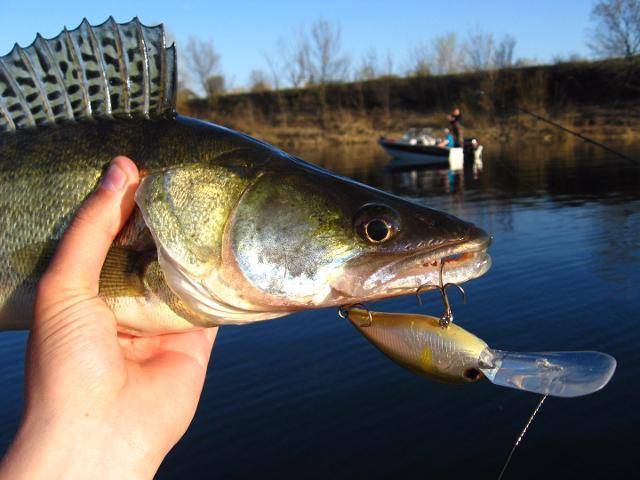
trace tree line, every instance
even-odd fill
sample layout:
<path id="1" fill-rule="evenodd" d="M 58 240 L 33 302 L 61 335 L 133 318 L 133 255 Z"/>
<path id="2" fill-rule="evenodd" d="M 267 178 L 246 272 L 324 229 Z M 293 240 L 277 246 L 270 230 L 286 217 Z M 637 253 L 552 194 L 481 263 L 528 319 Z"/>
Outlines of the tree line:
<path id="1" fill-rule="evenodd" d="M 343 51 L 341 25 L 319 18 L 307 28 L 299 27 L 289 37 L 278 39 L 274 52 L 263 54 L 266 68 L 258 68 L 251 71 L 247 90 L 253 91 L 280 90 L 284 88 L 300 88 L 352 81 L 365 81 L 394 76 L 422 76 L 491 70 L 530 65 L 538 62 L 534 59 L 515 58 L 517 39 L 511 34 L 498 39 L 478 27 L 468 32 L 464 38 L 455 32 L 450 32 L 434 37 L 430 42 L 415 46 L 409 52 L 403 65 L 397 65 L 395 57 L 390 54 L 383 56 L 372 46 L 357 61 Z M 591 24 L 588 34 L 587 45 L 594 56 L 599 58 L 620 57 L 631 59 L 640 54 L 640 0 L 600 0 L 594 6 L 591 13 Z M 220 64 L 220 55 L 215 48 L 213 42 L 190 38 L 184 50 L 184 67 L 181 73 L 182 84 L 178 87 L 192 95 L 203 95 L 211 99 L 228 90 L 229 86 Z M 574 56 L 553 58 L 553 62 L 574 61 L 581 58 Z"/>

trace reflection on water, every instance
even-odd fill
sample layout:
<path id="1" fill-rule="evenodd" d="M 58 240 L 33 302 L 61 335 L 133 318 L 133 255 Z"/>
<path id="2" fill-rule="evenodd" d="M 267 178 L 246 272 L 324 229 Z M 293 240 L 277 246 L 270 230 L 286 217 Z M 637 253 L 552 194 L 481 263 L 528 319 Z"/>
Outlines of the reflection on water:
<path id="1" fill-rule="evenodd" d="M 454 299 L 455 320 L 498 349 L 528 351 L 591 349 L 605 351 L 618 359 L 618 371 L 607 388 L 591 396 L 572 400 L 548 399 L 514 458 L 505 478 L 638 478 L 637 442 L 640 365 L 638 314 L 640 307 L 640 170 L 589 145 L 500 147 L 487 146 L 482 165 L 469 164 L 462 172 L 449 172 L 447 167 L 405 171 L 384 169 L 389 160 L 378 146 L 294 152 L 327 168 L 476 223 L 493 234 L 491 272 L 465 286 L 470 301 L 466 306 Z M 309 311 L 249 326 L 221 328 L 202 399 L 192 427 L 161 468 L 158 478 L 463 478 L 495 478 L 509 449 L 539 398 L 482 383 L 459 386 L 437 384 L 412 375 L 385 358 L 332 310 Z M 20 408 L 24 333 L 0 335 L 0 448 L 5 448 L 17 424 Z M 380 301 L 374 308 L 399 312 L 421 311 L 412 297 Z M 438 314 L 441 308 L 436 297 L 425 296 L 428 312 Z M 640 158 L 640 152 L 626 147 L 625 152 Z"/>
<path id="2" fill-rule="evenodd" d="M 423 196 L 428 192 L 445 192 L 452 194 L 465 190 L 465 185 L 469 182 L 478 182 L 484 165 L 482 159 L 466 162 L 464 170 L 450 170 L 447 164 L 428 166 L 410 169 L 394 169 L 386 168 L 386 174 L 383 178 L 382 188 L 400 195 L 411 197 L 418 197 Z"/>
<path id="3" fill-rule="evenodd" d="M 640 169 L 590 144 L 569 142 L 558 145 L 541 144 L 515 147 L 499 146 L 485 148 L 484 157 L 478 161 L 465 161 L 464 171 L 456 172 L 450 171 L 447 164 L 400 170 L 389 168 L 394 162 L 376 145 L 297 152 L 302 157 L 331 170 L 403 196 L 428 198 L 447 193 L 461 193 L 466 190 L 466 197 L 477 199 L 479 194 L 484 199 L 501 199 L 508 202 L 539 198 L 570 204 L 587 200 L 610 200 L 618 202 L 636 199 L 640 196 Z M 635 154 L 627 145 L 618 148 Z"/>

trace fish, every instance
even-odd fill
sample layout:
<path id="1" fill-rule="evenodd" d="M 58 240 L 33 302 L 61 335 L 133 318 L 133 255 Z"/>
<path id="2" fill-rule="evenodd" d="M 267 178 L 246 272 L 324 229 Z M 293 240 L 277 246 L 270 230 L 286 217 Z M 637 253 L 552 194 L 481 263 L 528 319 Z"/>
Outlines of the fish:
<path id="1" fill-rule="evenodd" d="M 485 378 L 495 385 L 546 395 L 569 398 L 591 394 L 603 388 L 613 376 L 617 364 L 616 359 L 605 353 L 594 351 L 528 352 L 514 352 L 492 349 L 484 341 L 454 322 L 443 328 L 440 318 L 421 314 L 376 312 L 361 308 L 347 308 L 344 314 L 363 336 L 391 360 L 418 375 L 439 382 L 451 384 L 470 384 Z"/>
<path id="2" fill-rule="evenodd" d="M 484 230 L 444 212 L 420 205 L 324 170 L 257 139 L 224 127 L 176 113 L 177 57 L 175 45 L 167 46 L 163 26 L 146 26 L 137 19 L 118 24 L 111 16 L 105 23 L 93 26 L 85 19 L 78 27 L 47 40 L 39 35 L 26 49 L 17 45 L 0 61 L 0 330 L 27 329 L 31 326 L 36 286 L 55 249 L 56 244 L 85 199 L 95 188 L 113 156 L 124 155 L 134 159 L 142 175 L 135 197 L 137 207 L 109 251 L 100 275 L 99 294 L 113 311 L 120 330 L 140 336 L 205 327 L 256 322 L 280 317 L 297 311 L 342 305 L 413 293 L 419 285 L 437 282 L 439 260 L 451 257 L 444 281 L 460 283 L 482 276 L 492 265 L 487 249 L 492 239 Z"/>

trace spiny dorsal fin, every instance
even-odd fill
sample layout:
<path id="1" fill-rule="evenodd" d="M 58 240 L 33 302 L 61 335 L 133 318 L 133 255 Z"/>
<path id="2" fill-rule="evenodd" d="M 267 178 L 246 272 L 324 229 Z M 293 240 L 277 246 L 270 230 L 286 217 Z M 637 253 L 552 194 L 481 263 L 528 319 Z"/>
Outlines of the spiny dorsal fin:
<path id="1" fill-rule="evenodd" d="M 175 103 L 176 65 L 175 46 L 165 47 L 164 26 L 146 27 L 136 18 L 127 23 L 119 24 L 111 17 L 99 26 L 91 26 L 86 19 L 74 31 L 65 29 L 55 38 L 45 39 L 38 34 L 30 47 L 22 48 L 16 44 L 10 53 L 0 58 L 0 133 L 40 125 L 102 117 L 155 117 L 173 111 Z"/>

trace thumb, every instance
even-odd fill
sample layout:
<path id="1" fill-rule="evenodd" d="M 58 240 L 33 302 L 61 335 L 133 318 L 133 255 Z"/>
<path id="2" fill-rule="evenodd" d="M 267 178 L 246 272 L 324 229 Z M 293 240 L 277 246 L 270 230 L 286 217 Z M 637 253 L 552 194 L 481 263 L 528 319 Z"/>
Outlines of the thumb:
<path id="1" fill-rule="evenodd" d="M 139 181 L 138 169 L 132 160 L 122 156 L 113 159 L 101 183 L 83 204 L 59 242 L 57 249 L 41 281 L 39 293 L 50 288 L 55 291 L 88 289 L 98 291 L 100 272 L 111 244 L 131 213 L 135 205 L 134 195 Z"/>

